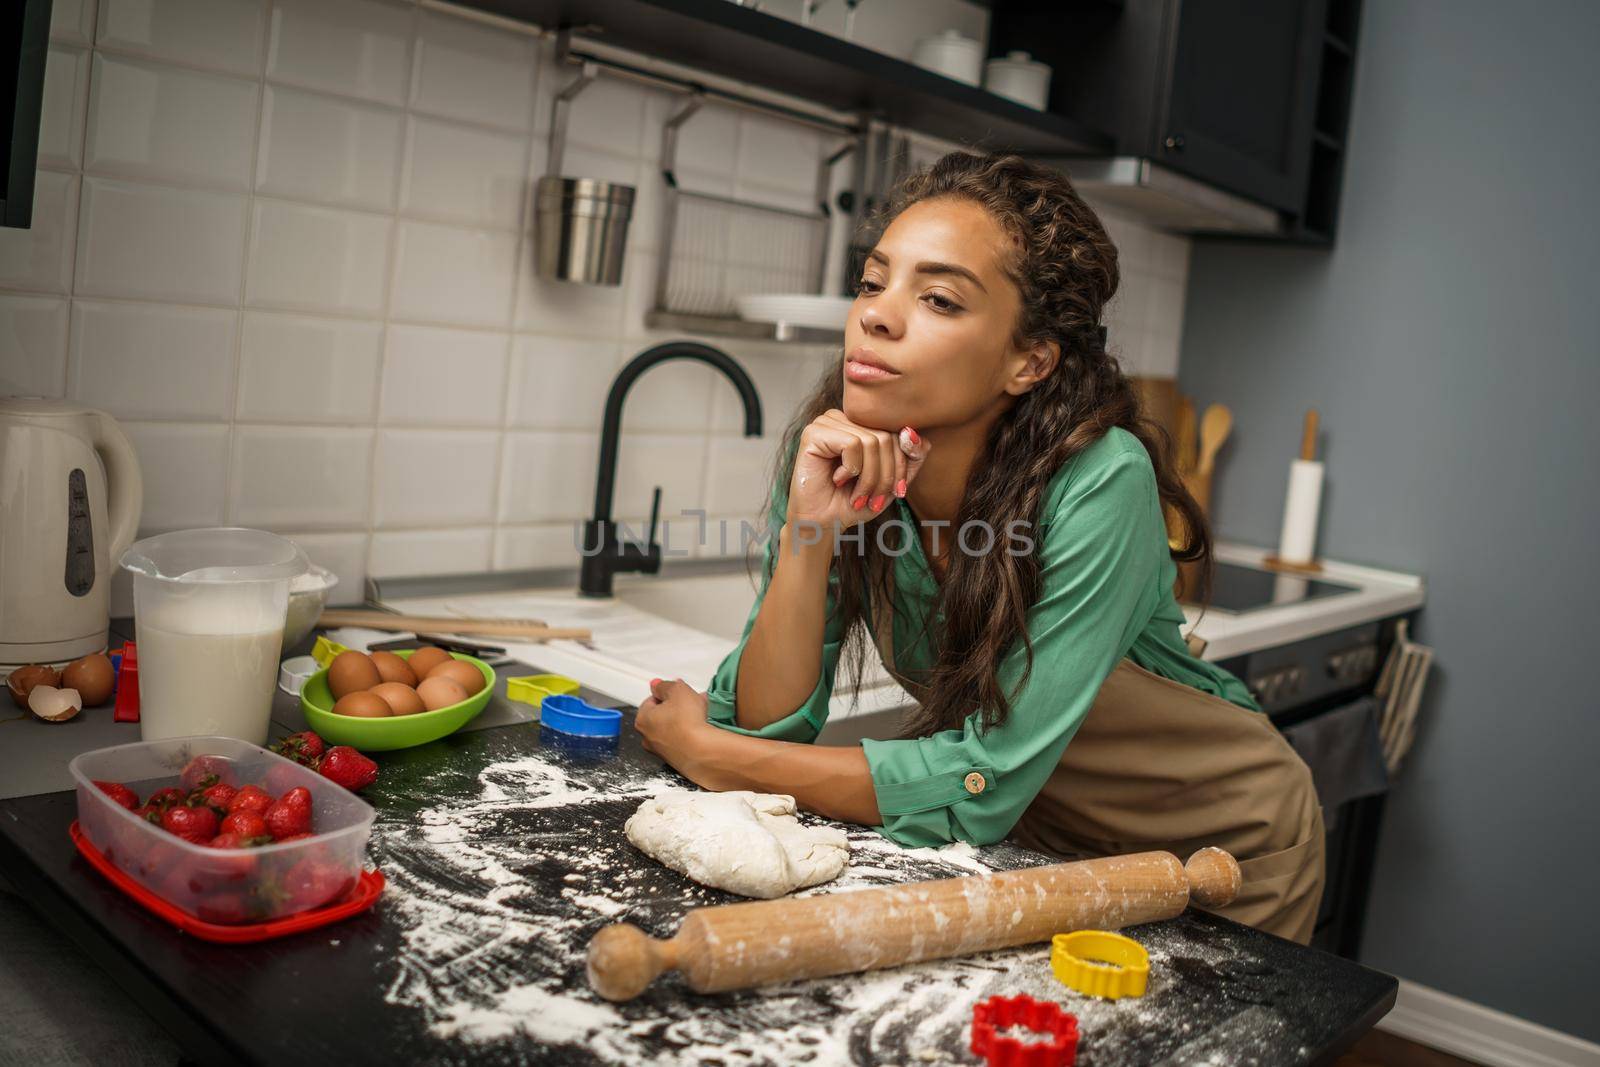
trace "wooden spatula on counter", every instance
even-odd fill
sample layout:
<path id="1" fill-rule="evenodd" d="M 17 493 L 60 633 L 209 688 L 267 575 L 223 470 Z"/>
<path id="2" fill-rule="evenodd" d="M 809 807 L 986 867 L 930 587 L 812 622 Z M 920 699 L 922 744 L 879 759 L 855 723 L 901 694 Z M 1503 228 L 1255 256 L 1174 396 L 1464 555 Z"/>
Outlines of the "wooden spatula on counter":
<path id="1" fill-rule="evenodd" d="M 515 638 L 531 641 L 558 639 L 586 640 L 592 636 L 590 629 L 551 627 L 537 620 L 492 619 L 410 615 L 359 609 L 325 609 L 317 624 L 324 628 L 351 626 L 391 632 L 440 633 Z"/>
<path id="2" fill-rule="evenodd" d="M 700 908 L 689 912 L 675 937 L 658 941 L 626 922 L 599 931 L 588 945 L 587 975 L 592 989 L 613 1002 L 634 998 L 665 970 L 682 970 L 691 989 L 703 993 L 749 988 L 769 983 L 851 973 L 1050 940 L 1055 934 L 1086 928 L 1114 928 L 1175 917 L 1192 902 L 1213 908 L 1233 901 L 1243 880 L 1235 858 L 1219 848 L 1204 848 L 1183 864 L 1171 853 L 1151 852 L 1049 865 L 982 876 L 936 880 L 841 893 Z"/>

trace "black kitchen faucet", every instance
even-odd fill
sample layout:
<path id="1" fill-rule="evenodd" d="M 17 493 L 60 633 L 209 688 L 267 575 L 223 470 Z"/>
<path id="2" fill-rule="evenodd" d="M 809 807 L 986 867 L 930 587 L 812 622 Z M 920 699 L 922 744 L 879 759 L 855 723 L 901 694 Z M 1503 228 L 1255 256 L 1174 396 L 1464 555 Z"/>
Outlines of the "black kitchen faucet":
<path id="1" fill-rule="evenodd" d="M 673 341 L 653 346 L 636 356 L 621 369 L 611 387 L 605 405 L 596 488 L 594 516 L 584 525 L 580 579 L 580 595 L 606 598 L 612 595 L 612 577 L 617 572 L 657 573 L 661 564 L 661 548 L 656 539 L 661 493 L 660 485 L 654 488 L 647 544 L 620 540 L 617 523 L 611 519 L 623 404 L 629 389 L 648 368 L 671 359 L 693 359 L 707 364 L 726 376 L 738 391 L 745 409 L 745 437 L 761 436 L 762 418 L 759 394 L 747 373 L 731 356 L 707 345 L 686 341 Z"/>

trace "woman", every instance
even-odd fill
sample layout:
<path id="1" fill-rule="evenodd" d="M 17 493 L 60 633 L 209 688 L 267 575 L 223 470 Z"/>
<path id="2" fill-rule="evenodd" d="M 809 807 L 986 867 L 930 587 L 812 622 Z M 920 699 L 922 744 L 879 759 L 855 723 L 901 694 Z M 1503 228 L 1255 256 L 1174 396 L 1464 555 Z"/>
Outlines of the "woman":
<path id="1" fill-rule="evenodd" d="M 1223 914 L 1304 943 L 1310 939 L 1323 878 L 1323 826 L 1308 771 L 1233 675 L 1190 654 L 1178 630 L 1185 619 L 1173 596 L 1177 562 L 1210 563 L 1206 520 L 1172 469 L 1166 433 L 1142 419 L 1131 385 L 1105 350 L 1101 316 L 1119 281 L 1115 247 L 1065 177 L 1017 158 L 952 153 L 905 182 L 865 266 L 846 328 L 845 355 L 791 426 L 775 482 L 762 590 L 741 638 L 703 695 L 681 681 L 656 681 L 636 720 L 646 746 L 702 787 L 785 793 L 821 815 L 871 826 L 908 847 L 1011 839 L 1068 859 L 1162 848 L 1184 857 L 1205 844 L 1228 848 L 1242 863 L 1244 891 Z M 848 747 L 811 746 L 826 718 L 840 658 L 850 659 L 857 680 L 869 635 L 888 670 L 918 701 L 899 738 Z M 1163 505 L 1183 518 L 1184 543 L 1170 550 Z"/>

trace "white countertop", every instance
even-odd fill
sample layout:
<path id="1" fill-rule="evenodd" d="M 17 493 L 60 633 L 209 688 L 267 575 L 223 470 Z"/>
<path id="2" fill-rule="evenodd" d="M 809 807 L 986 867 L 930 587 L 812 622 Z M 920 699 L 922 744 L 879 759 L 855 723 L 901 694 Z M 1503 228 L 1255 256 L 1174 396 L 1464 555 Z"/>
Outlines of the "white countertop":
<path id="1" fill-rule="evenodd" d="M 751 577 L 734 571 L 726 574 L 671 576 L 618 575 L 616 598 L 584 599 L 571 587 L 389 599 L 386 606 L 409 613 L 541 619 L 553 626 L 584 626 L 594 632 L 591 640 L 506 645 L 509 655 L 547 670 L 567 674 L 630 705 L 646 699 L 651 677 L 681 677 L 703 690 L 741 630 L 755 597 Z M 1201 619 L 1197 608 L 1184 606 L 1189 627 L 1207 642 L 1202 658 L 1217 661 L 1412 610 L 1424 602 L 1424 584 L 1419 577 L 1324 559 L 1320 578 L 1357 587 L 1354 591 L 1232 615 L 1211 608 Z M 912 701 L 871 656 L 859 704 L 852 710 L 848 694 L 834 696 L 829 715 L 836 719 L 898 709 Z M 1221 541 L 1215 545 L 1216 560 L 1258 566 L 1268 550 Z M 1293 597 L 1301 577 L 1285 574 L 1276 579 L 1283 597 Z"/>

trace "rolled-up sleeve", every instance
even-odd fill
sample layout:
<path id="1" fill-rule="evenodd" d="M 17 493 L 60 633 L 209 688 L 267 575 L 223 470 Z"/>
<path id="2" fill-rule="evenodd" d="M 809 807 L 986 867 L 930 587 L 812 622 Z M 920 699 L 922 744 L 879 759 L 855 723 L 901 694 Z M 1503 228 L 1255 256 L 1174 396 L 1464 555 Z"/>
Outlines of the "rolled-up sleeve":
<path id="1" fill-rule="evenodd" d="M 762 606 L 780 543 L 777 534 L 787 511 L 786 491 L 775 491 L 768 518 L 770 535 L 766 544 L 760 588 L 738 643 L 720 664 L 707 690 L 709 720 L 715 725 L 734 732 L 771 739 L 809 743 L 816 739 L 827 719 L 837 666 L 843 641 L 843 628 L 836 611 L 837 578 L 830 573 L 826 607 L 826 619 L 820 669 L 816 686 L 804 702 L 791 713 L 753 731 L 737 725 L 736 706 L 737 681 L 742 655 Z"/>
<path id="2" fill-rule="evenodd" d="M 977 710 L 961 726 L 922 738 L 863 742 L 883 820 L 880 832 L 902 845 L 918 847 L 961 841 L 982 845 L 1004 839 L 1047 780 L 1117 662 L 1126 655 L 1147 620 L 1148 604 L 1167 545 L 1153 469 L 1145 455 L 1127 449 L 1067 484 L 1039 526 L 1035 551 L 1040 553 L 1040 597 L 1027 616 L 1033 654 L 1032 668 L 1020 692 L 1014 690 L 1027 662 L 1020 640 L 1001 662 L 1000 680 L 1014 696 L 1006 723 L 985 732 Z"/>

